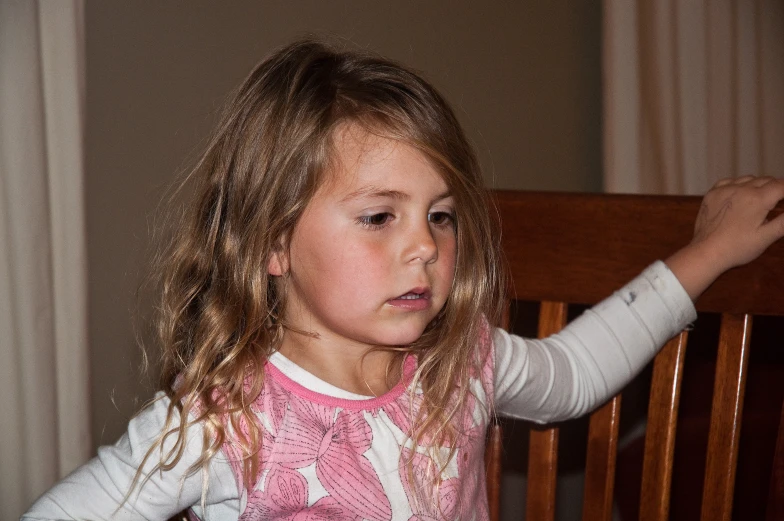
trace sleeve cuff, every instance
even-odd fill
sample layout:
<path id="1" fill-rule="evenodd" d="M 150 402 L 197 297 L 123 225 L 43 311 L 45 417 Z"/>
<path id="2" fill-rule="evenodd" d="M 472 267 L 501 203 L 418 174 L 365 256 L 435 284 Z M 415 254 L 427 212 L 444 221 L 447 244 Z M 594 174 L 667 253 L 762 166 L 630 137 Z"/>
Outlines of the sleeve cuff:
<path id="1" fill-rule="evenodd" d="M 657 261 L 646 269 L 642 274 L 651 284 L 656 290 L 668 306 L 677 322 L 681 325 L 681 329 L 685 328 L 697 319 L 697 313 L 693 302 L 680 282 L 674 274 L 663 261 Z"/>

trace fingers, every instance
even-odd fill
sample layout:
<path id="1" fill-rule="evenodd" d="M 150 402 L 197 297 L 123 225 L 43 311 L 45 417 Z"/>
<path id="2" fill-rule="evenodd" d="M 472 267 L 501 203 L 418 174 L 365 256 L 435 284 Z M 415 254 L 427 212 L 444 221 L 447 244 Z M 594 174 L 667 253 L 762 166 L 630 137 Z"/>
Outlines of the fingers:
<path id="1" fill-rule="evenodd" d="M 771 176 L 761 176 L 757 177 L 753 177 L 748 183 L 755 187 L 762 187 L 772 182 L 780 181 L 775 178 Z"/>
<path id="2" fill-rule="evenodd" d="M 758 190 L 763 201 L 763 204 L 766 209 L 771 210 L 784 198 L 784 180 L 771 177 L 766 177 L 753 184 Z M 775 241 L 784 236 L 784 212 L 769 221 L 766 220 L 763 226 L 765 232 L 768 236 L 770 243 Z"/>
<path id="3" fill-rule="evenodd" d="M 756 189 L 764 203 L 765 206 L 769 209 L 773 209 L 780 200 L 784 199 L 784 180 L 773 178 L 766 178 L 753 185 Z"/>
<path id="4" fill-rule="evenodd" d="M 758 178 L 757 177 L 752 175 L 745 175 L 734 179 L 735 183 L 732 184 L 744 184 L 754 180 Z"/>
<path id="5" fill-rule="evenodd" d="M 730 185 L 741 185 L 750 184 L 753 186 L 761 186 L 768 183 L 770 180 L 774 180 L 776 178 L 769 176 L 759 176 L 748 175 L 735 178 L 724 178 L 715 183 L 714 188 L 717 188 Z"/>
<path id="6" fill-rule="evenodd" d="M 771 211 L 784 197 L 784 180 L 768 176 L 745 176 L 737 178 L 720 180 L 705 196 L 695 223 L 695 230 L 692 242 L 713 249 L 718 258 L 724 259 L 729 267 L 744 264 L 754 259 L 774 242 L 784 236 L 784 214 L 771 217 Z"/>
<path id="7" fill-rule="evenodd" d="M 761 187 L 773 181 L 780 181 L 776 177 L 770 176 L 759 176 L 748 175 L 735 178 L 724 178 L 715 183 L 714 188 L 724 187 L 730 185 L 740 186 L 745 185 L 750 185 L 756 187 Z"/>
<path id="8" fill-rule="evenodd" d="M 775 218 L 768 222 L 763 225 L 764 232 L 767 236 L 768 241 L 768 245 L 783 237 L 784 237 L 784 212 Z"/>
<path id="9" fill-rule="evenodd" d="M 729 196 L 737 190 L 741 190 L 745 193 L 745 197 L 752 197 L 757 198 L 771 210 L 780 200 L 784 199 L 784 179 L 780 179 L 772 176 L 743 176 L 736 178 L 727 178 L 719 180 L 714 186 L 711 192 L 716 192 L 712 197 L 724 198 Z"/>
<path id="10" fill-rule="evenodd" d="M 742 185 L 752 181 L 759 178 L 755 176 L 748 175 L 735 178 L 724 178 L 715 183 L 714 188 L 718 188 L 731 185 Z"/>
<path id="11" fill-rule="evenodd" d="M 716 188 L 720 188 L 731 184 L 735 182 L 737 178 L 723 178 L 715 183 L 713 187 L 714 189 Z"/>

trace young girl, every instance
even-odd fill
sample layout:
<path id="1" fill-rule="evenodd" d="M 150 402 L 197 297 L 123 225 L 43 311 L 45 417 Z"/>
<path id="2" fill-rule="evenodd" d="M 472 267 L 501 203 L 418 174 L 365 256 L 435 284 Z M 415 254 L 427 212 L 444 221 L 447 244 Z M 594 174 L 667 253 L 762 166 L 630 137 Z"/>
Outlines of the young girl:
<path id="1" fill-rule="evenodd" d="M 655 354 L 663 343 L 696 318 L 692 302 L 722 271 L 751 260 L 784 234 L 784 219 L 766 220 L 767 213 L 784 195 L 782 180 L 750 177 L 721 182 L 705 198 L 693 242 L 664 262 L 655 263 L 625 287 L 548 340 L 527 340 L 495 328 L 504 287 L 497 235 L 474 154 L 449 106 L 429 84 L 406 68 L 386 60 L 306 41 L 287 46 L 261 63 L 242 85 L 192 176 L 198 182 L 197 199 L 172 248 L 163 281 L 159 333 L 163 348 L 162 393 L 130 422 L 127 434 L 42 496 L 23 519 L 165 519 L 186 508 L 200 519 L 328 519 L 333 520 L 488 519 L 482 458 L 486 426 L 494 413 L 541 422 L 558 421 L 587 413 L 620 390 Z"/>

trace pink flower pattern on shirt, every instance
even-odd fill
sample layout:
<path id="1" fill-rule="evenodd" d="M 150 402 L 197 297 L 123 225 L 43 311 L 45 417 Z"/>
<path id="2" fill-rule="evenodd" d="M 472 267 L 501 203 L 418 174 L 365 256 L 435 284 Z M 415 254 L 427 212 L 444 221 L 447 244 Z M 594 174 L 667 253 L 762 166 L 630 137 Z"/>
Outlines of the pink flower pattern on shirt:
<path id="1" fill-rule="evenodd" d="M 384 406 L 383 410 L 394 424 L 408 437 L 413 436 L 412 427 L 412 422 L 419 413 L 421 403 L 421 399 L 414 399 L 412 404 L 411 396 L 407 394 L 402 397 Z M 426 435 L 422 441 L 425 443 L 431 442 L 430 437 Z"/>
<path id="2" fill-rule="evenodd" d="M 264 385 L 260 394 L 255 403 L 250 408 L 258 414 L 263 412 L 267 418 L 268 428 L 264 428 L 260 421 L 262 438 L 261 455 L 261 461 L 266 462 L 270 460 L 271 452 L 275 442 L 275 437 L 286 413 L 290 396 L 289 392 L 277 385 Z M 223 446 L 229 457 L 229 462 L 233 469 L 240 489 L 247 489 L 251 490 L 255 488 L 259 477 L 258 475 L 253 482 L 246 484 L 243 478 L 243 454 L 240 447 L 233 438 Z M 240 428 L 244 436 L 248 438 L 249 430 L 244 418 L 240 418 Z"/>
<path id="3" fill-rule="evenodd" d="M 383 409 L 395 425 L 409 438 L 413 436 L 412 427 L 412 423 L 418 414 L 421 406 L 421 399 L 415 399 L 412 404 L 409 396 L 407 395 L 402 398 L 395 401 L 383 407 Z M 474 427 L 475 423 L 474 414 L 476 410 L 478 400 L 470 389 L 465 398 L 464 404 L 460 411 L 458 412 L 455 425 L 458 430 L 458 435 L 462 437 L 463 434 Z M 420 443 L 424 445 L 428 445 L 432 443 L 433 439 L 431 433 L 427 432 L 422 437 Z"/>
<path id="4" fill-rule="evenodd" d="M 283 425 L 275 439 L 275 446 L 268 463 L 277 463 L 287 468 L 298 469 L 316 463 L 316 475 L 323 486 L 338 503 L 362 518 L 375 521 L 388 521 L 392 516 L 391 506 L 378 477 L 370 462 L 363 454 L 369 449 L 372 442 L 372 432 L 361 412 L 342 410 L 336 412 L 336 408 L 324 406 L 292 396 L 290 403 L 290 414 L 286 415 Z"/>
<path id="5" fill-rule="evenodd" d="M 290 393 L 278 386 L 274 385 L 265 385 L 259 398 L 256 402 L 266 414 L 268 427 L 262 429 L 262 462 L 270 461 L 271 457 L 271 450 L 274 445 L 276 437 L 288 409 L 288 403 L 290 399 Z"/>
<path id="6" fill-rule="evenodd" d="M 478 510 L 474 507 L 481 499 L 486 499 L 485 484 L 484 449 L 486 430 L 486 425 L 478 425 L 467 431 L 466 436 L 461 441 L 457 456 L 458 474 L 463 481 L 463 490 L 473 491 L 474 497 L 467 497 L 463 496 L 460 505 L 460 519 L 471 519 L 472 515 L 476 514 L 475 521 L 489 521 L 489 514 L 487 510 Z M 481 493 L 483 497 L 476 496 Z"/>
<path id="7" fill-rule="evenodd" d="M 424 521 L 453 520 L 458 510 L 459 495 L 460 487 L 458 478 L 454 478 L 443 480 L 437 490 L 438 498 L 433 497 L 434 490 L 433 483 L 437 468 L 431 458 L 403 447 L 399 461 L 399 471 L 402 483 L 411 508 L 414 513 L 408 521 Z M 409 459 L 411 464 L 411 472 L 408 467 Z"/>
<path id="8" fill-rule="evenodd" d="M 333 521 L 354 520 L 358 518 L 330 497 L 323 497 L 308 509 L 308 486 L 306 480 L 299 472 L 274 464 L 266 475 L 264 491 L 255 490 L 249 499 L 248 506 L 239 521 L 254 520 L 258 519 L 288 521 Z"/>

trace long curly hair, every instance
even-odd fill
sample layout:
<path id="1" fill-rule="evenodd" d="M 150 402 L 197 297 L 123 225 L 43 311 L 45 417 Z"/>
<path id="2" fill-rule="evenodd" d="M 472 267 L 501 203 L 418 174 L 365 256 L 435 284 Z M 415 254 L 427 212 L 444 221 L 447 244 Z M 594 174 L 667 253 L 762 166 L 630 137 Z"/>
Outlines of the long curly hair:
<path id="1" fill-rule="evenodd" d="M 161 385 L 171 401 L 163 434 L 146 456 L 161 455 L 156 470 L 169 470 L 179 461 L 185 448 L 187 428 L 197 421 L 204 426 L 203 451 L 189 471 L 201 470 L 232 435 L 242 448 L 244 481 L 249 483 L 260 467 L 262 429 L 250 407 L 262 390 L 265 363 L 278 346 L 285 327 L 285 298 L 266 269 L 272 255 L 286 244 L 306 206 L 324 178 L 333 155 L 336 128 L 349 123 L 415 147 L 435 164 L 455 199 L 457 252 L 454 280 L 447 302 L 416 342 L 396 348 L 397 356 L 412 352 L 419 361 L 411 389 L 421 386 L 424 400 L 409 432 L 415 446 L 425 437 L 445 446 L 457 435 L 452 420 L 469 393 L 469 375 L 480 367 L 476 347 L 486 320 L 494 324 L 499 317 L 504 283 L 499 258 L 497 220 L 493 216 L 476 157 L 449 105 L 429 83 L 404 66 L 365 52 L 343 50 L 319 41 L 305 40 L 286 46 L 262 61 L 248 76 L 226 108 L 221 121 L 204 154 L 187 178 L 195 200 L 187 205 L 170 246 L 162 253 L 161 293 L 156 324 L 162 350 Z"/>

